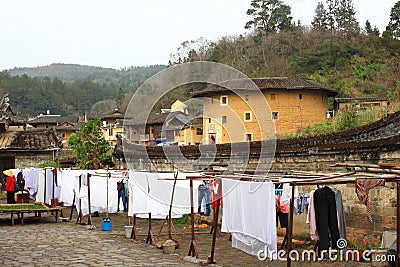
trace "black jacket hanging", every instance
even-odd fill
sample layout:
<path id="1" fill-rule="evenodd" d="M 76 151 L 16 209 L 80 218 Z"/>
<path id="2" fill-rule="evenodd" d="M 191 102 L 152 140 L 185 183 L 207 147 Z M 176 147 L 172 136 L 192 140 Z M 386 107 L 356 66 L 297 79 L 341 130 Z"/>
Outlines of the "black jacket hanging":
<path id="1" fill-rule="evenodd" d="M 327 250 L 331 247 L 335 249 L 337 246 L 337 241 L 339 238 L 339 234 L 337 216 L 337 211 L 336 207 L 335 194 L 329 187 L 325 186 L 325 187 L 317 189 L 314 193 L 314 205 L 316 220 L 316 224 L 320 239 L 319 244 L 319 250 Z M 330 241 L 332 242 L 330 245 Z"/>

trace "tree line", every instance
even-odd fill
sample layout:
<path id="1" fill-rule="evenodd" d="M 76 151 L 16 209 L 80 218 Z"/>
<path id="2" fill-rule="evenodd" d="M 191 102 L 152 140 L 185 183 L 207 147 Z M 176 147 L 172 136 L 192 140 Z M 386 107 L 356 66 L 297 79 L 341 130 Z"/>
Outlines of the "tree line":
<path id="1" fill-rule="evenodd" d="M 166 67 L 163 65 L 159 65 L 143 67 L 133 67 L 117 70 L 98 67 L 76 65 L 74 64 L 51 64 L 53 65 L 33 68 L 15 68 L 11 70 L 0 72 L 0 95 L 9 93 L 10 101 L 12 106 L 17 113 L 22 116 L 36 116 L 49 110 L 52 114 L 69 115 L 82 115 L 86 112 L 96 115 L 110 113 L 113 109 L 118 108 L 122 110 L 126 107 L 128 99 L 132 94 L 145 80 Z"/>
<path id="2" fill-rule="evenodd" d="M 94 103 L 109 98 L 113 98 L 117 95 L 117 91 L 112 87 L 104 85 L 100 85 L 90 81 L 80 81 L 69 83 L 57 79 L 30 77 L 25 74 L 21 76 L 12 76 L 5 71 L 0 72 L 0 95 L 4 95 L 5 93 L 9 93 L 10 103 L 16 113 L 25 117 L 31 117 L 39 115 L 41 113 L 45 114 L 48 109 L 52 114 L 69 115 L 83 115 L 85 111 L 88 111 Z"/>

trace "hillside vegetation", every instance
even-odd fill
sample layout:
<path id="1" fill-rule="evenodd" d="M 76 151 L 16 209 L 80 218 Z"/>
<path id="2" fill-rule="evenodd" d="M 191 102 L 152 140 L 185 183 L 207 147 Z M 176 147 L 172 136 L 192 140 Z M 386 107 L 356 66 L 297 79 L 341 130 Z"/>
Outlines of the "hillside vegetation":
<path id="1" fill-rule="evenodd" d="M 290 7 L 278 0 L 252 0 L 248 10 L 249 20 L 245 27 L 252 30 L 250 33 L 237 36 L 225 36 L 216 41 L 208 41 L 203 38 L 183 42 L 171 58 L 170 65 L 186 62 L 201 60 L 223 63 L 238 69 L 250 77 L 307 77 L 322 83 L 339 91 L 339 97 L 384 96 L 391 101 L 399 101 L 400 95 L 400 0 L 393 8 L 387 19 L 388 25 L 385 31 L 381 35 L 376 27 L 372 27 L 370 22 L 366 21 L 364 26 L 360 26 L 355 17 L 356 13 L 351 0 L 326 0 L 325 6 L 321 1 L 316 8 L 312 25 L 304 25 L 300 22 L 291 22 Z"/>
<path id="2" fill-rule="evenodd" d="M 51 64 L 51 65 L 32 68 L 15 68 L 7 71 L 13 76 L 20 76 L 25 74 L 31 77 L 49 77 L 51 80 L 56 78 L 62 81 L 72 82 L 81 81 L 90 81 L 95 83 L 115 86 L 116 88 L 121 87 L 130 92 L 135 90 L 148 78 L 167 67 L 164 65 L 139 66 L 119 69 L 106 68 L 73 64 Z"/>
<path id="3" fill-rule="evenodd" d="M 222 37 L 219 41 L 202 44 L 208 48 L 202 52 L 192 50 L 184 60 L 186 62 L 204 60 L 223 63 L 238 69 L 250 77 L 307 77 L 322 83 L 339 91 L 339 97 L 374 96 L 385 96 L 392 100 L 399 99 L 400 83 L 400 41 L 361 33 L 357 36 L 348 38 L 337 33 L 313 30 L 306 27 L 297 27 L 293 30 L 265 35 L 255 33 L 244 36 L 238 36 Z"/>
<path id="4" fill-rule="evenodd" d="M 147 79 L 156 73 L 166 68 L 164 65 L 159 65 L 143 67 L 134 67 L 118 70 L 106 68 L 68 64 L 51 64 L 53 65 L 33 68 L 15 68 L 11 70 L 0 72 L 0 95 L 9 92 L 11 104 L 16 112 L 22 116 L 35 116 L 48 110 L 53 114 L 70 115 L 82 115 L 92 109 L 95 104 L 95 109 L 94 114 L 102 114 L 109 113 L 116 108 L 124 108 L 127 104 L 125 98 L 130 97 L 135 90 Z M 105 101 L 106 105 L 102 104 Z"/>

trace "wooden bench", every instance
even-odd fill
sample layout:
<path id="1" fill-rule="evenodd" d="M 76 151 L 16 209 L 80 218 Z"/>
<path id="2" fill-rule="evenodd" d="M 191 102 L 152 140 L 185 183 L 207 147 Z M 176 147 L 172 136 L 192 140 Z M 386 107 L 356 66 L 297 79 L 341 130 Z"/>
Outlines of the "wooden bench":
<path id="1" fill-rule="evenodd" d="M 21 223 L 23 226 L 24 222 L 24 213 L 35 213 L 35 217 L 41 217 L 42 212 L 51 212 L 51 214 L 55 216 L 56 223 L 57 221 L 58 223 L 59 213 L 63 211 L 64 207 L 49 207 L 45 205 L 41 204 L 40 205 L 36 204 L 0 204 L 0 213 L 10 213 L 11 215 L 11 225 L 14 225 L 14 214 L 17 214 L 18 218 L 20 218 Z"/>

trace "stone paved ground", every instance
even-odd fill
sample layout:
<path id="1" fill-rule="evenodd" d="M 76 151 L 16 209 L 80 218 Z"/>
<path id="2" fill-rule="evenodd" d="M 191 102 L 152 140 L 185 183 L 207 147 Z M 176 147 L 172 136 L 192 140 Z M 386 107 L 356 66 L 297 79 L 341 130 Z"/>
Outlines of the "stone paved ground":
<path id="1" fill-rule="evenodd" d="M 67 222 L 55 223 L 53 218 L 43 218 L 39 220 L 26 222 L 25 226 L 17 225 L 12 226 L 4 223 L 4 219 L 1 220 L 0 233 L 1 238 L 0 247 L 1 254 L 0 259 L 0 266 L 179 266 L 183 265 L 190 266 L 199 266 L 188 262 L 184 262 L 180 256 L 164 254 L 153 246 L 146 245 L 142 242 L 134 242 L 125 238 L 120 235 L 116 235 L 114 231 L 103 231 L 99 230 L 91 231 L 87 230 L 87 226 Z"/>
<path id="2" fill-rule="evenodd" d="M 114 214 L 109 215 L 112 220 L 112 231 L 101 231 L 101 224 L 104 214 L 100 214 L 100 217 L 93 218 L 93 223 L 98 229 L 89 231 L 87 225 L 76 224 L 76 210 L 72 221 L 55 223 L 54 217 L 45 215 L 41 218 L 31 218 L 25 220 L 25 225 L 20 225 L 18 219 L 15 226 L 10 225 L 9 214 L 0 214 L 0 266 L 199 266 L 199 263 L 192 263 L 184 259 L 188 253 L 190 242 L 190 232 L 187 224 L 176 224 L 180 246 L 173 255 L 163 254 L 163 251 L 145 243 L 146 234 L 148 229 L 148 220 L 139 218 L 138 223 L 140 237 L 138 241 L 134 241 L 125 237 L 124 225 L 128 223 L 126 213 Z M 247 254 L 231 247 L 227 234 L 223 233 L 218 235 L 215 255 L 215 259 L 218 266 L 287 266 L 284 262 L 259 261 L 256 257 Z M 210 253 L 212 237 L 208 229 L 196 231 L 201 233 L 196 235 L 196 242 L 201 260 L 206 260 Z M 341 266 L 371 266 L 371 263 L 339 262 L 324 262 L 320 263 L 300 262 L 295 262 L 291 266 Z M 155 220 L 153 224 L 153 233 L 157 235 L 163 221 Z M 65 213 L 65 217 L 69 217 L 70 211 L 68 208 Z"/>

